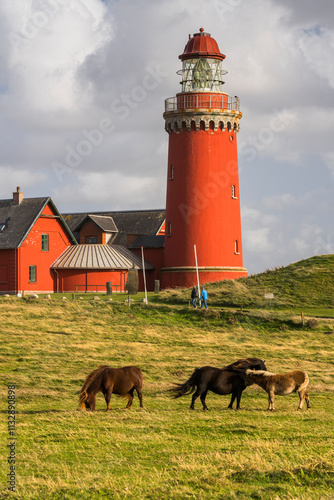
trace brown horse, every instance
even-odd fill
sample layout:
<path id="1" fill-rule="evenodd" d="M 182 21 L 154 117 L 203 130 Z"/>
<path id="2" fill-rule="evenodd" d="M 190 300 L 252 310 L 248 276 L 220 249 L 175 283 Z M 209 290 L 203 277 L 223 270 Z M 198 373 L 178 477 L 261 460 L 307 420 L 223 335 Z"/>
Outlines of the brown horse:
<path id="1" fill-rule="evenodd" d="M 194 410 L 194 405 L 197 398 L 200 397 L 204 411 L 208 409 L 205 401 L 208 390 L 220 395 L 232 394 L 230 403 L 228 408 L 232 410 L 235 399 L 237 399 L 237 409 L 240 409 L 240 403 L 242 392 L 246 388 L 245 381 L 245 372 L 247 368 L 252 368 L 256 370 L 264 370 L 266 367 L 263 361 L 257 358 L 242 358 L 222 369 L 209 366 L 206 366 L 196 369 L 188 380 L 181 384 L 175 384 L 175 388 L 169 389 L 175 399 L 185 395 L 193 394 L 190 408 Z"/>
<path id="2" fill-rule="evenodd" d="M 112 368 L 106 365 L 101 365 L 87 376 L 80 393 L 79 402 L 81 408 L 88 410 L 95 410 L 96 400 L 96 394 L 102 392 L 105 398 L 107 405 L 107 411 L 110 410 L 110 399 L 112 393 L 128 398 L 128 402 L 126 408 L 130 408 L 132 404 L 134 396 L 134 389 L 137 393 L 139 398 L 141 408 L 143 407 L 142 398 L 142 389 L 143 377 L 140 368 L 133 366 L 128 366 L 120 368 Z"/>
<path id="3" fill-rule="evenodd" d="M 274 374 L 267 371 L 255 371 L 248 369 L 246 371 L 246 386 L 251 385 L 255 383 L 265 390 L 268 394 L 268 399 L 269 403 L 268 407 L 268 411 L 274 411 L 274 401 L 275 395 L 288 395 L 294 392 L 298 392 L 300 400 L 298 410 L 301 410 L 305 399 L 308 407 L 306 408 L 311 408 L 309 397 L 306 389 L 309 383 L 309 378 L 306 372 L 297 370 L 284 374 Z"/>

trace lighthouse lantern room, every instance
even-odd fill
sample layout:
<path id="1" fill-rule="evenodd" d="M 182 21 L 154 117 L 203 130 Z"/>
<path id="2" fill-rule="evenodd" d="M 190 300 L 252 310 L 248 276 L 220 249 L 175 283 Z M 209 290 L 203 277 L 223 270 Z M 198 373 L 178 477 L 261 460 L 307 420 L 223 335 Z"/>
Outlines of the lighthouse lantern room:
<path id="1" fill-rule="evenodd" d="M 197 34 L 190 36 L 183 53 L 179 57 L 182 62 L 182 70 L 178 72 L 182 77 L 182 91 L 174 97 L 166 99 L 164 116 L 165 128 L 169 135 L 166 212 L 166 230 L 164 254 L 164 266 L 161 271 L 161 287 L 187 287 L 197 284 L 197 270 L 201 283 L 247 276 L 247 272 L 242 263 L 242 252 L 240 206 L 237 148 L 236 137 L 240 127 L 239 123 L 241 116 L 238 97 L 231 97 L 223 91 L 223 76 L 228 72 L 222 69 L 222 63 L 225 57 L 220 51 L 217 43 L 202 27 Z M 198 268 L 196 270 L 195 252 L 198 260 Z"/>

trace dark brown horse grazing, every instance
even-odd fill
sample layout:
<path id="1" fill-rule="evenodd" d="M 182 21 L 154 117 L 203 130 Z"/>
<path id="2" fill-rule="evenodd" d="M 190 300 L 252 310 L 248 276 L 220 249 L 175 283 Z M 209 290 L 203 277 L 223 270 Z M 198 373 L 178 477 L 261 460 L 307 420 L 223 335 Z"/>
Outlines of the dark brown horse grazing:
<path id="1" fill-rule="evenodd" d="M 137 393 L 140 403 L 140 407 L 143 407 L 142 400 L 142 389 L 143 377 L 140 368 L 133 366 L 128 366 L 121 368 L 112 368 L 106 365 L 101 365 L 87 376 L 80 393 L 79 402 L 81 409 L 95 410 L 96 400 L 96 394 L 101 391 L 104 395 L 107 406 L 107 411 L 110 410 L 110 399 L 112 393 L 129 398 L 126 408 L 130 408 L 132 404 L 134 396 L 133 395 L 135 389 Z"/>
<path id="2" fill-rule="evenodd" d="M 251 367 L 257 370 L 266 370 L 264 362 L 257 358 L 242 358 L 222 369 L 209 366 L 196 369 L 188 380 L 182 384 L 175 384 L 174 388 L 170 389 L 173 398 L 177 398 L 194 393 L 192 397 L 190 408 L 194 410 L 194 405 L 197 398 L 200 397 L 202 404 L 204 410 L 208 410 L 205 400 L 208 390 L 217 394 L 222 395 L 232 394 L 231 400 L 228 408 L 232 410 L 235 399 L 237 399 L 237 409 L 240 409 L 241 394 L 246 387 L 244 374 L 247 368 Z"/>
<path id="3" fill-rule="evenodd" d="M 275 395 L 288 395 L 294 392 L 298 392 L 300 400 L 298 410 L 301 410 L 305 399 L 308 407 L 306 408 L 311 408 L 309 397 L 306 389 L 309 383 L 309 378 L 306 372 L 297 370 L 284 374 L 274 374 L 267 371 L 259 371 L 255 372 L 247 368 L 246 373 L 246 385 L 257 384 L 268 393 L 268 399 L 269 403 L 268 407 L 268 411 L 274 411 L 274 401 Z"/>

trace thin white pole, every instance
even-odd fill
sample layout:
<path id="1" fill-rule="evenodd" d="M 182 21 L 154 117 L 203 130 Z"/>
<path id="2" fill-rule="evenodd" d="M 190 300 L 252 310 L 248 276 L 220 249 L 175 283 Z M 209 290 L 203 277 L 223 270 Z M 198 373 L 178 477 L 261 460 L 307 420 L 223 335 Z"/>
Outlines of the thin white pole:
<path id="1" fill-rule="evenodd" d="M 199 274 L 198 267 L 197 254 L 196 245 L 194 245 L 195 262 L 196 266 L 197 280 L 198 292 L 200 298 L 200 291 Z"/>
<path id="2" fill-rule="evenodd" d="M 144 283 L 145 297 L 145 301 L 146 305 L 148 303 L 147 298 L 146 280 L 145 270 L 144 259 L 144 255 L 143 246 L 141 246 L 142 259 L 143 275 Z"/>

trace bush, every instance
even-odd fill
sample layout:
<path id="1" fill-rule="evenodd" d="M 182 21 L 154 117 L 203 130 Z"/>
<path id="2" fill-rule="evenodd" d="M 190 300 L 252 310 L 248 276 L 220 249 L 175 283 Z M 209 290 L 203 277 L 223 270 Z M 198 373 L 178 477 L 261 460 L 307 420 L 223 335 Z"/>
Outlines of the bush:
<path id="1" fill-rule="evenodd" d="M 318 321 L 314 318 L 309 319 L 306 323 L 306 326 L 310 329 L 316 329 L 318 326 Z"/>

